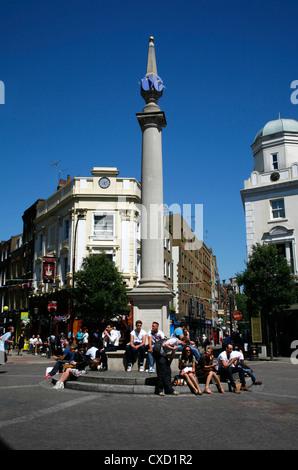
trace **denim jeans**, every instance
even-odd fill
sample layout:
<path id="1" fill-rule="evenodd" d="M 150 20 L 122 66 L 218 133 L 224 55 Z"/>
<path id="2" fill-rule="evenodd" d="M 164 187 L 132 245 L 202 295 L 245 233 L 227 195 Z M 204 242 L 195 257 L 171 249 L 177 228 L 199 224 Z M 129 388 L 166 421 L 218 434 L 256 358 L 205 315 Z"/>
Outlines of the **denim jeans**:
<path id="1" fill-rule="evenodd" d="M 250 369 L 247 369 L 242 366 L 244 373 L 247 373 L 251 378 L 253 383 L 255 383 L 256 382 L 256 378 L 255 377 L 251 371 Z"/>
<path id="2" fill-rule="evenodd" d="M 64 360 L 57 360 L 55 365 L 52 370 L 49 374 L 50 375 L 53 377 L 58 371 L 61 372 L 62 372 L 63 368 L 63 364 L 68 363 L 71 361 L 66 359 Z"/>
<path id="3" fill-rule="evenodd" d="M 153 352 L 148 351 L 148 356 L 149 368 L 154 367 L 154 363 Z"/>
<path id="4" fill-rule="evenodd" d="M 126 351 L 127 361 L 129 365 L 132 365 L 133 361 L 134 358 L 136 354 L 140 354 L 140 364 L 144 364 L 145 352 L 146 351 L 145 346 L 142 346 L 136 350 L 133 349 L 131 345 L 127 345 L 126 347 Z"/>

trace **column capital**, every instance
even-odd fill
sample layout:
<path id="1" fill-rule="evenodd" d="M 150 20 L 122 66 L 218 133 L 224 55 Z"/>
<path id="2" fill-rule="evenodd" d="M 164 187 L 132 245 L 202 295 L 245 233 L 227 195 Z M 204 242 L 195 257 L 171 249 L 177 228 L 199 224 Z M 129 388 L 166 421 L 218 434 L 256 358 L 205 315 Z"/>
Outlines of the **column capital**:
<path id="1" fill-rule="evenodd" d="M 137 118 L 139 123 L 142 130 L 147 127 L 157 127 L 161 128 L 166 127 L 167 123 L 166 121 L 165 114 L 163 111 L 156 111 L 152 112 L 148 112 L 136 113 Z"/>

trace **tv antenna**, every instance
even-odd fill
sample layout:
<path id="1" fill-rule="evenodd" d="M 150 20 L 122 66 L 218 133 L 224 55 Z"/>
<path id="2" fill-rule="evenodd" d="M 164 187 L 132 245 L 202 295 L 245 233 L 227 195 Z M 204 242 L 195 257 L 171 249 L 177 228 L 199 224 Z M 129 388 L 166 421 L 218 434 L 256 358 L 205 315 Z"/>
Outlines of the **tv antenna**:
<path id="1" fill-rule="evenodd" d="M 55 162 L 54 162 L 51 163 L 52 168 L 53 167 L 55 166 L 56 167 L 55 174 L 55 192 L 56 192 L 58 184 L 57 183 L 58 175 L 57 168 L 58 164 L 63 160 L 59 160 Z"/>

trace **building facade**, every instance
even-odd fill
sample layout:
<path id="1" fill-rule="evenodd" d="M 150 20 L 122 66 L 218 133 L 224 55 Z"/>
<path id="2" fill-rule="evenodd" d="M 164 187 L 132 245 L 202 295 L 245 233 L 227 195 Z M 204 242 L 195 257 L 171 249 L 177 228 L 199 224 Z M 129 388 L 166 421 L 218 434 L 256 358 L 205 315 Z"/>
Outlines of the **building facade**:
<path id="1" fill-rule="evenodd" d="M 297 210 L 298 204 L 298 122 L 292 119 L 277 119 L 269 122 L 258 132 L 252 145 L 252 149 L 254 161 L 254 169 L 249 179 L 244 182 L 244 188 L 241 193 L 245 213 L 246 223 L 247 255 L 251 254 L 252 246 L 257 243 L 274 243 L 287 260 L 291 268 L 294 277 L 297 278 L 298 272 L 298 251 L 297 246 L 298 224 Z M 298 325 L 297 321 L 298 315 L 297 305 L 294 305 L 278 326 L 281 338 L 283 338 L 281 346 L 281 353 L 289 352 L 288 346 L 291 342 L 292 332 L 297 330 Z"/>
<path id="2" fill-rule="evenodd" d="M 175 295 L 174 303 L 176 312 L 176 319 L 186 321 L 195 335 L 201 336 L 204 334 L 216 344 L 219 340 L 220 336 L 220 325 L 218 322 L 219 278 L 216 258 L 204 242 L 200 241 L 180 214 L 170 214 L 170 226 L 173 237 L 173 242 L 172 252 L 174 272 L 173 273 L 173 291 Z"/>

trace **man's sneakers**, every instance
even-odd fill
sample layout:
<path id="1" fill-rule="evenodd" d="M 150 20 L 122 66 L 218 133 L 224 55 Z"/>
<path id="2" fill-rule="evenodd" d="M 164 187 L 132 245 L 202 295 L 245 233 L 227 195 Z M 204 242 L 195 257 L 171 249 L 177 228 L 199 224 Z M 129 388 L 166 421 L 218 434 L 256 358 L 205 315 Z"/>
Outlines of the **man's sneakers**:
<path id="1" fill-rule="evenodd" d="M 144 366 L 145 365 L 141 364 L 140 363 L 139 372 L 144 372 Z M 132 364 L 128 364 L 127 368 L 127 372 L 130 372 L 132 369 Z"/>
<path id="2" fill-rule="evenodd" d="M 57 381 L 56 385 L 52 388 L 58 390 L 63 389 L 64 389 L 64 382 L 58 381 Z"/>
<path id="3" fill-rule="evenodd" d="M 52 378 L 52 376 L 48 374 L 44 377 L 44 379 L 48 379 Z"/>
<path id="4" fill-rule="evenodd" d="M 149 373 L 154 373 L 155 372 L 154 367 L 150 367 L 149 369 Z"/>

